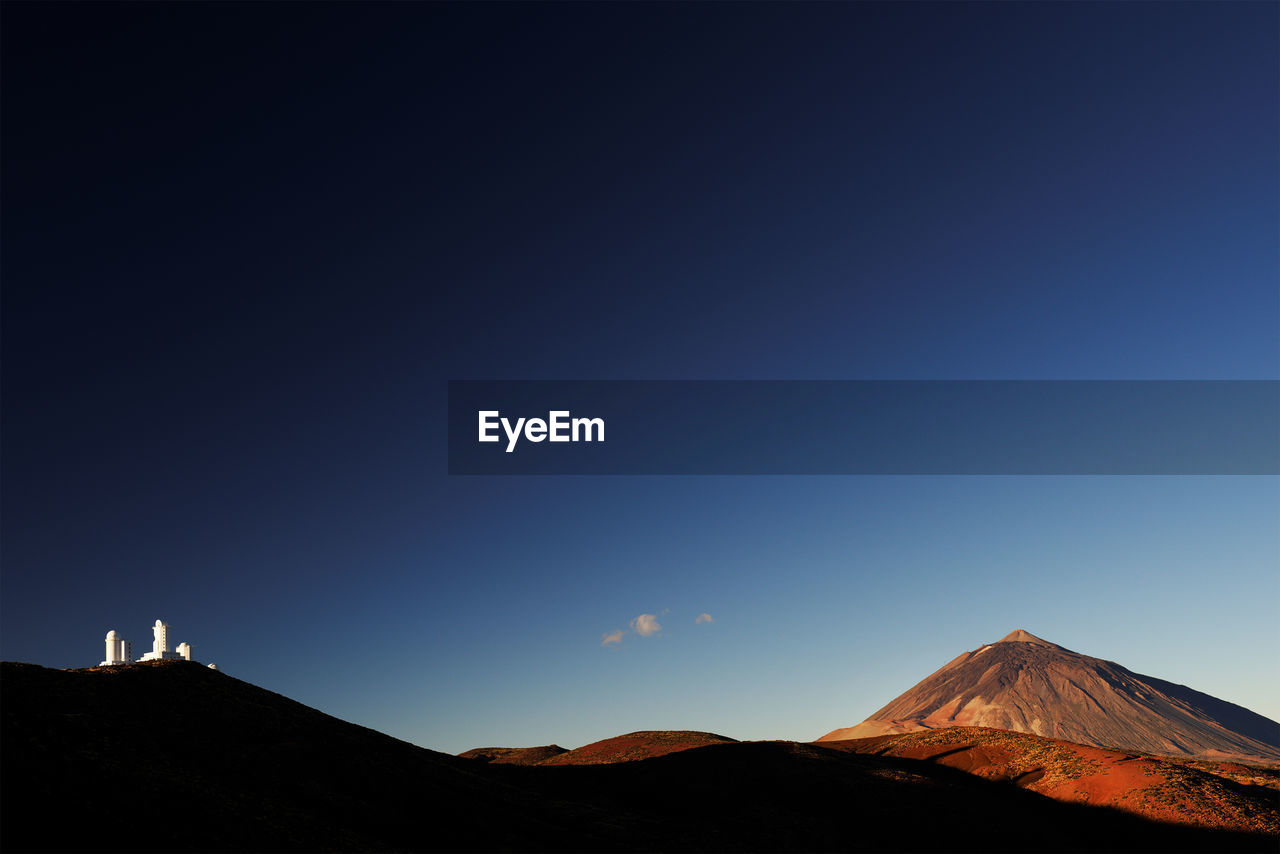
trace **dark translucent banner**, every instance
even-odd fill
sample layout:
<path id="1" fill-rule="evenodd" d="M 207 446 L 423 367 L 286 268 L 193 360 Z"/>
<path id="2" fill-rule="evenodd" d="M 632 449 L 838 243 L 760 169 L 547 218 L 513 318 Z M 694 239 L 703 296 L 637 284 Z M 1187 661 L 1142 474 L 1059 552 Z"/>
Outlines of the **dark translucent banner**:
<path id="1" fill-rule="evenodd" d="M 911 474 L 1280 475 L 1280 381 L 450 381 L 449 386 L 449 473 L 456 474 Z"/>

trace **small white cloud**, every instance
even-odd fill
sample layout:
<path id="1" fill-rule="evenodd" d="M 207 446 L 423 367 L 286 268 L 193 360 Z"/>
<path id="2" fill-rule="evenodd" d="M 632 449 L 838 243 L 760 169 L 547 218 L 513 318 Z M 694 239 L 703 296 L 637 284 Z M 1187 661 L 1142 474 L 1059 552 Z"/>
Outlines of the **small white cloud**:
<path id="1" fill-rule="evenodd" d="M 612 644 L 619 644 L 626 631 L 620 629 L 613 632 L 602 635 L 602 646 L 606 646 Z"/>
<path id="2" fill-rule="evenodd" d="M 641 614 L 630 622 L 630 628 L 642 637 L 647 637 L 660 632 L 662 628 L 658 621 L 656 616 L 651 614 Z"/>
<path id="3" fill-rule="evenodd" d="M 713 618 L 709 613 L 700 613 L 695 620 L 695 624 L 711 623 L 715 622 Z"/>

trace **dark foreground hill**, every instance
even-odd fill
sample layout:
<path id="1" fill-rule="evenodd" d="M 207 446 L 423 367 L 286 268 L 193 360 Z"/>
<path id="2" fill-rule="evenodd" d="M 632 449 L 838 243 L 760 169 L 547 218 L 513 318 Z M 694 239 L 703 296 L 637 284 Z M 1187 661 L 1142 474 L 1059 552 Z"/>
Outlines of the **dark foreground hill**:
<path id="1" fill-rule="evenodd" d="M 1076 653 L 1019 629 L 996 642 L 960 655 L 898 697 L 858 725 L 835 730 L 819 738 L 819 742 L 960 726 L 981 726 L 1035 734 L 1087 745 L 1201 759 L 1280 763 L 1280 724 L 1245 708 L 1177 684 L 1135 673 L 1116 663 Z"/>
<path id="2" fill-rule="evenodd" d="M 1275 836 L 1223 832 L 1157 823 L 1112 810 L 1056 802 L 1008 781 L 992 781 L 932 761 L 787 742 L 718 743 L 641 761 L 574 767 L 501 765 L 439 754 L 339 720 L 200 665 L 182 661 L 69 672 L 6 662 L 0 669 L 2 699 L 0 841 L 4 850 L 225 851 L 509 850 L 514 851 L 904 851 L 1275 850 Z"/>

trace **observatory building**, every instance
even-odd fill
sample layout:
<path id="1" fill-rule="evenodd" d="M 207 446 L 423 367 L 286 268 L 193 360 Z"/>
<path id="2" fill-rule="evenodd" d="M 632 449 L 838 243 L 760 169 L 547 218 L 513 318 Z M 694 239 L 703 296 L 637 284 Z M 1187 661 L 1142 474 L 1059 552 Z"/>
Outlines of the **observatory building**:
<path id="1" fill-rule="evenodd" d="M 154 637 L 152 651 L 142 656 L 138 661 L 187 659 L 191 659 L 191 646 L 186 643 L 180 644 L 177 651 L 171 650 L 169 642 L 169 626 L 158 619 L 152 628 Z"/>
<path id="2" fill-rule="evenodd" d="M 176 651 L 170 648 L 168 625 L 157 619 L 153 627 L 153 643 L 151 652 L 144 654 L 138 661 L 192 659 L 192 649 L 190 644 L 185 642 L 178 645 Z M 99 666 L 126 664 L 133 663 L 132 646 L 130 641 L 122 639 L 114 629 L 106 634 L 106 658 Z"/>
<path id="3" fill-rule="evenodd" d="M 120 638 L 115 630 L 110 630 L 106 636 L 106 658 L 99 666 L 123 664 L 132 662 L 132 646 L 130 641 Z"/>

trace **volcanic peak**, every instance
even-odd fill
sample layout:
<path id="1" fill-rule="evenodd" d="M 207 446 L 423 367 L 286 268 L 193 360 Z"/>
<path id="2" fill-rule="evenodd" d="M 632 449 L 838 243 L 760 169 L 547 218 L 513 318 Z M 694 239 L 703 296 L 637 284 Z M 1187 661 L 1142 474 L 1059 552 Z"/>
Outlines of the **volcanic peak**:
<path id="1" fill-rule="evenodd" d="M 1000 639 L 997 643 L 1022 642 L 1034 644 L 1057 649 L 1063 649 L 1062 647 L 1038 637 L 1030 633 L 1023 629 L 1017 629 Z"/>
<path id="2" fill-rule="evenodd" d="M 857 725 L 834 730 L 818 740 L 834 741 L 961 726 L 992 728 L 1034 734 L 1089 746 L 1206 760 L 1280 763 L 1280 724 L 1245 708 L 1177 684 L 1130 671 L 1116 663 L 1067 650 L 1019 629 L 997 642 L 960 655 Z"/>

